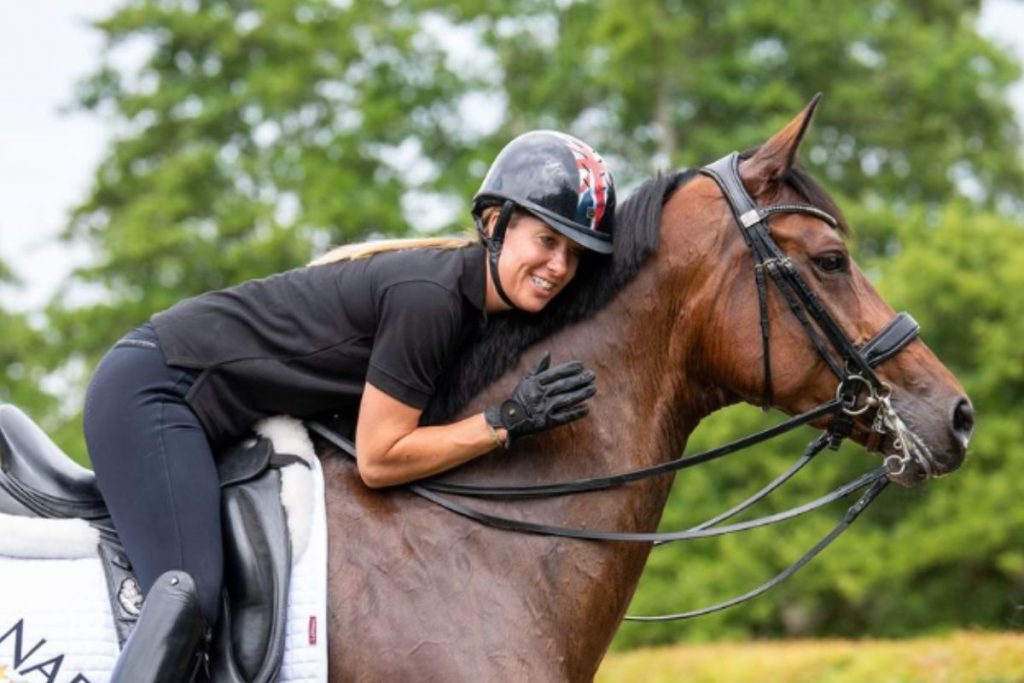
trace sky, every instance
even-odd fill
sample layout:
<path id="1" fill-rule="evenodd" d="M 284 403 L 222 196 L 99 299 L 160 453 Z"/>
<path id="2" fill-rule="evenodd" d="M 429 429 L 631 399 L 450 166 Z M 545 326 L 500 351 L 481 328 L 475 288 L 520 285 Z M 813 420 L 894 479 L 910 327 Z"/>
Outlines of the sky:
<path id="1" fill-rule="evenodd" d="M 99 61 L 102 43 L 97 32 L 89 27 L 89 20 L 106 16 L 122 0 L 0 0 L 0 11 L 5 20 L 0 23 L 0 207 L 0 256 L 24 282 L 25 288 L 0 287 L 0 309 L 27 310 L 40 308 L 74 266 L 85 262 L 88 254 L 62 246 L 55 238 L 65 224 L 71 208 L 86 197 L 91 177 L 111 134 L 111 124 L 89 114 L 66 112 L 73 96 L 75 82 L 91 72 Z M 1019 0 L 985 0 L 979 25 L 984 33 L 1015 50 L 1024 62 L 1024 3 Z M 1024 123 L 1024 82 L 1011 93 L 1021 119 Z"/>
<path id="2" fill-rule="evenodd" d="M 59 282 L 85 254 L 76 254 L 56 241 L 71 207 L 85 198 L 94 169 L 98 163 L 109 136 L 109 126 L 94 116 L 63 112 L 72 100 L 75 82 L 90 72 L 98 62 L 102 44 L 98 32 L 88 27 L 88 19 L 106 15 L 115 5 L 115 0 L 0 0 L 0 10 L 4 19 L 0 24 L 0 207 L 0 256 L 26 284 L 25 292 L 0 287 L 2 308 L 23 310 L 38 307 L 50 297 Z"/>

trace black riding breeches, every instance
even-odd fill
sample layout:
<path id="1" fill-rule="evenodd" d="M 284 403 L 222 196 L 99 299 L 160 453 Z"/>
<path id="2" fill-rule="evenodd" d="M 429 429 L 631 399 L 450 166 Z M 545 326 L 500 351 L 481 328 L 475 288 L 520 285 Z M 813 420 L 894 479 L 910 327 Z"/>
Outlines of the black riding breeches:
<path id="1" fill-rule="evenodd" d="M 104 356 L 87 390 L 84 413 L 85 436 L 96 479 L 144 594 L 159 575 L 172 568 L 188 572 L 195 580 L 204 617 L 215 625 L 220 607 L 223 568 L 219 481 L 211 447 L 197 416 L 183 400 L 197 373 L 167 364 L 153 329 L 148 323 L 125 336 Z"/>

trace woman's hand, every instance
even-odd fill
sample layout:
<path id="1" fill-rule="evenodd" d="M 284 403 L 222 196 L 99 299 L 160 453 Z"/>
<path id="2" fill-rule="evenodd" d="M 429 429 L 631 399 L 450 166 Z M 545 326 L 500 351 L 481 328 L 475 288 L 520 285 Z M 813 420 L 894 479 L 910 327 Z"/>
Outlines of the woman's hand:
<path id="1" fill-rule="evenodd" d="M 488 425 L 495 428 L 505 428 L 508 433 L 506 448 L 511 442 L 512 438 L 542 431 L 577 420 L 588 413 L 588 407 L 582 403 L 596 394 L 595 376 L 578 361 L 562 363 L 550 368 L 550 353 L 546 353 L 535 368 L 519 382 L 511 397 L 500 405 L 488 407 L 484 413 Z"/>

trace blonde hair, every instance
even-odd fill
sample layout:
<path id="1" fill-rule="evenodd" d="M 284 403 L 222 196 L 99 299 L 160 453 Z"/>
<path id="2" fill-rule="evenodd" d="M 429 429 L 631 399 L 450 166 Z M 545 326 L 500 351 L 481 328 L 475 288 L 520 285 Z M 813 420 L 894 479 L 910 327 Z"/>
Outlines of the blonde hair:
<path id="1" fill-rule="evenodd" d="M 480 240 L 474 229 L 467 229 L 463 236 L 457 236 L 382 240 L 344 245 L 334 248 L 310 262 L 308 266 L 317 266 L 349 260 L 359 260 L 381 253 L 412 249 L 459 249 L 476 243 Z M 498 207 L 492 206 L 483 210 L 482 216 L 485 223 L 489 222 L 491 216 L 498 211 Z"/>
<path id="2" fill-rule="evenodd" d="M 468 235 L 463 237 L 449 237 L 398 239 L 383 240 L 345 245 L 334 248 L 310 262 L 308 266 L 317 266 L 349 260 L 360 260 L 380 253 L 412 249 L 456 249 L 468 246 L 475 243 L 477 239 Z"/>

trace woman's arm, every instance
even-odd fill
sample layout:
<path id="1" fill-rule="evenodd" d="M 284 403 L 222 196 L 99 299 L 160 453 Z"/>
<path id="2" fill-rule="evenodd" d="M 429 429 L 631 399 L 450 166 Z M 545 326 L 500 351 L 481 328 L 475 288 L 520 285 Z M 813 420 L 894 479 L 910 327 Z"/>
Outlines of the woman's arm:
<path id="1" fill-rule="evenodd" d="M 515 437 L 532 434 L 569 423 L 586 415 L 589 409 L 583 403 L 596 393 L 595 376 L 579 362 L 569 362 L 550 367 L 551 355 L 546 353 L 534 369 L 519 382 L 510 398 L 462 421 L 440 426 L 420 427 L 419 422 L 422 411 L 398 400 L 369 382 L 365 383 L 356 433 L 356 450 L 359 473 L 365 484 L 372 488 L 391 486 L 430 476 L 454 467 L 485 453 Z"/>
<path id="2" fill-rule="evenodd" d="M 356 449 L 359 474 L 366 485 L 374 489 L 396 485 L 430 476 L 457 466 L 494 449 L 497 445 L 482 412 L 457 422 L 445 425 L 424 427 L 418 426 L 422 411 L 405 404 L 367 382 L 364 389 L 356 432 Z M 493 431 L 502 444 L 508 437 L 506 429 L 500 428 Z"/>

